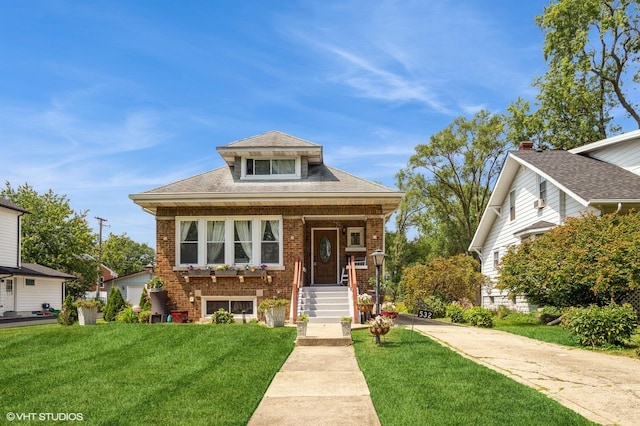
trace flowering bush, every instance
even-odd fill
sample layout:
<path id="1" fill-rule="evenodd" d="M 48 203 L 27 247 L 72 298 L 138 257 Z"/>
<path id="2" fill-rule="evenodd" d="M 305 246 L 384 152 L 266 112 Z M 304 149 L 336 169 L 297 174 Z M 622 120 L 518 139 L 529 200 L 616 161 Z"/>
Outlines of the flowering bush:
<path id="1" fill-rule="evenodd" d="M 362 305 L 369 305 L 373 304 L 372 298 L 369 294 L 365 293 L 364 294 L 360 294 L 357 299 L 357 304 Z"/>

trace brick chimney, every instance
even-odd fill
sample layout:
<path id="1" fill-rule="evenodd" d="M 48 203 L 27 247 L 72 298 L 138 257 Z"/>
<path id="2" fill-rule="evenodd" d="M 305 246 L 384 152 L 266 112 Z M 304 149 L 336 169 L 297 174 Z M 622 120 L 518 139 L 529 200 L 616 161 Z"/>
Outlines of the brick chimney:
<path id="1" fill-rule="evenodd" d="M 533 150 L 533 145 L 535 144 L 531 141 L 521 141 L 519 145 L 519 150 L 522 151 L 529 151 Z"/>

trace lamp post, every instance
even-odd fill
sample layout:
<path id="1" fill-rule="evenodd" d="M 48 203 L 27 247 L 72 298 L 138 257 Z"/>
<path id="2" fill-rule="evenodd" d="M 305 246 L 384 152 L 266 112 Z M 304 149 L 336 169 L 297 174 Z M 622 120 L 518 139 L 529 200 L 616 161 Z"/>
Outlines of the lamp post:
<path id="1" fill-rule="evenodd" d="M 375 291 L 376 301 L 376 315 L 381 315 L 380 308 L 380 269 L 384 262 L 386 255 L 381 249 L 377 249 L 377 250 L 369 256 L 372 257 L 374 264 L 376 268 L 376 287 Z M 376 333 L 376 344 L 379 345 L 380 343 L 380 335 Z"/>

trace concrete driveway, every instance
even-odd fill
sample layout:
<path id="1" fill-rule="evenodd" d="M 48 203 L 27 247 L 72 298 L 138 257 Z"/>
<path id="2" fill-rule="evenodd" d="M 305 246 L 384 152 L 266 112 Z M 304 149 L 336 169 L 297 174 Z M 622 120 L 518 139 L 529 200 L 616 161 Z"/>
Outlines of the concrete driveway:
<path id="1" fill-rule="evenodd" d="M 403 316 L 398 323 L 414 329 L 467 358 L 512 378 L 545 394 L 588 419 L 604 425 L 640 425 L 640 360 L 551 344 L 495 330 L 449 324 L 434 321 L 418 320 Z"/>

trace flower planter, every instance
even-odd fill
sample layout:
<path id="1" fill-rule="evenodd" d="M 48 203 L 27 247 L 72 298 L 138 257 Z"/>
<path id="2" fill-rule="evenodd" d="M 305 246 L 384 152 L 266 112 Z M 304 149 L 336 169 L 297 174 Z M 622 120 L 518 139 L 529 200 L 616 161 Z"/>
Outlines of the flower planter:
<path id="1" fill-rule="evenodd" d="M 230 277 L 238 275 L 236 270 L 216 270 L 215 272 L 215 276 L 220 277 Z"/>
<path id="2" fill-rule="evenodd" d="M 350 337 L 351 335 L 351 322 L 342 321 L 341 323 L 342 335 L 344 337 Z"/>
<path id="3" fill-rule="evenodd" d="M 269 327 L 284 327 L 286 312 L 286 306 L 277 306 L 269 308 L 265 312 L 265 316 L 266 322 Z"/>
<path id="4" fill-rule="evenodd" d="M 188 276 L 191 277 L 200 277 L 204 276 L 207 277 L 211 275 L 211 271 L 209 270 L 189 270 L 188 272 Z"/>
<path id="5" fill-rule="evenodd" d="M 378 336 L 387 334 L 390 330 L 390 327 L 375 327 L 371 326 L 373 327 L 369 327 L 369 331 L 374 335 Z"/>
<path id="6" fill-rule="evenodd" d="M 392 318 L 393 319 L 397 318 L 398 314 L 398 312 L 394 312 L 382 311 L 382 315 L 386 317 Z"/>
<path id="7" fill-rule="evenodd" d="M 249 270 L 244 270 L 244 275 L 247 276 L 262 276 L 263 274 L 266 275 L 266 271 L 264 271 L 260 269 L 253 270 L 247 269 Z"/>
<path id="8" fill-rule="evenodd" d="M 308 323 L 306 322 L 298 322 L 296 323 L 297 327 L 297 336 L 304 337 L 306 336 L 307 331 L 307 327 Z"/>
<path id="9" fill-rule="evenodd" d="M 98 306 L 92 307 L 88 307 L 78 306 L 78 319 L 80 325 L 95 325 L 96 323 L 98 312 Z"/>
<path id="10" fill-rule="evenodd" d="M 358 311 L 363 312 L 371 312 L 373 308 L 373 304 L 358 304 L 357 307 Z"/>

